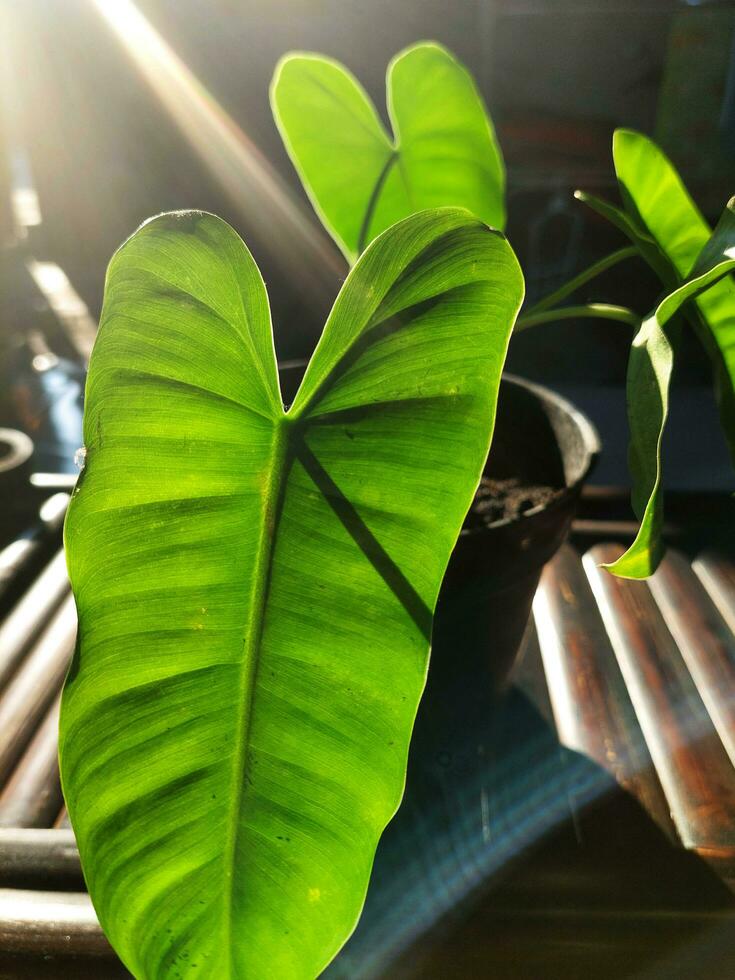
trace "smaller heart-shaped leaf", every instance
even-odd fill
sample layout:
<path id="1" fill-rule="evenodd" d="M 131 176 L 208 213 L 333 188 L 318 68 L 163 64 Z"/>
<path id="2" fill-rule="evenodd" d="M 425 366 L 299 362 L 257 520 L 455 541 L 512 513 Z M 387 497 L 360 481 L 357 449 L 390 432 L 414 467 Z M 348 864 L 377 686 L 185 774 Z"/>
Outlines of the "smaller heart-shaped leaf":
<path id="1" fill-rule="evenodd" d="M 289 155 L 320 218 L 351 264 L 377 235 L 397 221 L 427 207 L 463 206 L 495 228 L 504 228 L 504 165 L 491 120 L 470 73 L 449 51 L 435 43 L 419 43 L 398 54 L 389 65 L 386 79 L 387 107 L 394 138 L 387 133 L 374 106 L 357 80 L 339 62 L 314 54 L 293 53 L 285 56 L 277 66 L 271 87 L 272 110 Z"/>

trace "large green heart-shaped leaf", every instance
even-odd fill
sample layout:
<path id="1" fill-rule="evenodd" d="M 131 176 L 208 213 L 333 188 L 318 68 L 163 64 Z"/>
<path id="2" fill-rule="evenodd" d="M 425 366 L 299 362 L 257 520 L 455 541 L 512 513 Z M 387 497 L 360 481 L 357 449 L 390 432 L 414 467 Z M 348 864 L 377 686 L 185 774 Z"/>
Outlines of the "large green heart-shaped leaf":
<path id="1" fill-rule="evenodd" d="M 445 567 L 480 476 L 490 441 L 501 368 L 523 291 L 521 271 L 505 239 L 462 210 L 444 209 L 414 215 L 381 235 L 362 256 L 340 292 L 295 401 L 287 414 L 281 405 L 266 292 L 252 257 L 229 225 L 203 212 L 165 215 L 146 223 L 116 254 L 109 267 L 101 327 L 90 364 L 85 413 L 86 462 L 65 525 L 69 567 L 79 614 L 79 643 L 63 697 L 60 745 L 63 786 L 87 881 L 101 924 L 135 977 L 306 978 L 318 975 L 352 930 L 362 906 L 376 843 L 402 795 L 410 732 L 426 674 L 432 613 Z"/>
<path id="2" fill-rule="evenodd" d="M 493 227 L 502 228 L 505 221 L 504 166 L 491 121 L 471 75 L 451 53 L 436 43 L 420 43 L 401 52 L 389 65 L 386 81 L 388 111 L 394 138 L 388 135 L 372 102 L 355 78 L 339 63 L 316 54 L 288 54 L 277 66 L 271 87 L 271 104 L 283 141 L 318 215 L 351 263 L 374 237 L 393 223 L 421 209 L 448 205 L 465 207 Z"/>
<path id="3" fill-rule="evenodd" d="M 735 223 L 731 201 L 714 233 L 697 259 L 692 277 L 662 300 L 652 314 L 644 320 L 631 348 L 627 384 L 627 394 L 630 435 L 629 461 L 633 484 L 632 504 L 641 525 L 633 544 L 618 560 L 607 567 L 615 574 L 631 578 L 645 578 L 654 572 L 663 556 L 664 548 L 661 536 L 663 521 L 663 504 L 661 490 L 661 444 L 668 411 L 669 387 L 673 369 L 676 338 L 671 335 L 670 321 L 684 304 L 703 295 L 735 269 Z"/>
<path id="4" fill-rule="evenodd" d="M 711 236 L 712 230 L 693 201 L 675 167 L 659 147 L 651 140 L 637 132 L 622 129 L 615 132 L 613 143 L 613 154 L 616 172 L 626 208 L 648 231 L 675 270 L 680 283 L 692 275 L 695 263 Z M 733 460 L 735 460 L 735 284 L 731 276 L 726 276 L 704 291 L 685 310 L 713 364 L 720 415 Z M 664 279 L 664 286 L 670 290 L 670 284 Z"/>

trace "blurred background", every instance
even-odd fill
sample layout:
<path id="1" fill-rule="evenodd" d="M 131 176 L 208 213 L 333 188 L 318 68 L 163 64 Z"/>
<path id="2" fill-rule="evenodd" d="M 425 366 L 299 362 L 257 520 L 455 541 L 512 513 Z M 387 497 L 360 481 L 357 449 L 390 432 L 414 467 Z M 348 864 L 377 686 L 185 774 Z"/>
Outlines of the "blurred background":
<path id="1" fill-rule="evenodd" d="M 166 209 L 201 208 L 220 214 L 236 228 L 253 252 L 268 286 L 280 359 L 308 358 L 348 268 L 313 214 L 272 121 L 267 92 L 276 62 L 289 49 L 316 50 L 343 61 L 364 84 L 385 120 L 385 69 L 395 52 L 420 39 L 437 39 L 456 53 L 474 74 L 494 120 L 508 169 L 509 237 L 524 267 L 530 304 L 624 243 L 613 229 L 572 197 L 576 187 L 617 199 L 611 156 L 612 130 L 625 125 L 652 135 L 669 154 L 712 223 L 735 190 L 735 0 L 136 0 L 0 0 L 0 427 L 18 429 L 33 441 L 0 448 L 0 472 L 13 451 L 26 460 L 0 497 L 0 614 L 17 609 L 5 624 L 5 650 L 29 645 L 68 590 L 62 554 L 36 579 L 52 548 L 57 549 L 81 435 L 85 369 L 101 309 L 106 265 L 115 248 L 146 218 Z M 506 707 L 465 734 L 491 747 L 488 783 L 452 786 L 441 761 L 428 798 L 410 797 L 381 853 L 362 925 L 329 976 L 481 977 L 490 956 L 499 976 L 663 980 L 735 976 L 732 767 L 718 738 L 701 738 L 690 681 L 674 721 L 664 710 L 680 691 L 670 661 L 661 660 L 662 696 L 653 730 L 688 736 L 673 755 L 688 779 L 685 813 L 716 825 L 722 799 L 728 818 L 712 854 L 726 869 L 720 877 L 671 841 L 604 769 L 615 756 L 605 725 L 613 725 L 595 700 L 594 673 L 579 667 L 580 705 L 589 706 L 590 732 L 605 745 L 595 760 L 561 746 L 532 628 Z M 616 488 L 614 520 L 629 519 L 624 378 L 631 338 L 629 327 L 601 321 L 565 321 L 528 330 L 511 341 L 508 369 L 557 389 L 589 413 L 602 434 L 604 450 L 577 531 L 579 541 L 610 534 L 608 489 Z M 733 526 L 733 475 L 713 401 L 709 365 L 690 340 L 678 362 L 664 457 L 669 510 L 688 525 L 707 522 L 710 538 Z M 606 646 L 606 634 L 581 570 L 548 588 L 575 608 L 558 628 L 558 649 L 574 658 Z M 579 300 L 624 304 L 644 314 L 654 303 L 660 287 L 639 260 L 620 264 L 582 289 Z M 675 650 L 658 611 L 633 591 L 626 622 L 633 632 L 632 658 Z M 684 602 L 676 591 L 669 607 L 683 606 L 706 654 L 731 658 L 733 626 L 724 641 L 710 602 Z M 74 610 L 68 597 L 45 642 L 62 674 L 75 638 Z M 27 756 L 45 759 L 56 786 L 56 723 L 52 707 Z M 45 666 L 24 691 L 39 719 L 62 679 Z M 125 974 L 73 967 L 71 973 L 4 973 L 0 947 L 0 976 L 114 977 Z M 29 738 L 26 703 L 16 698 L 15 725 Z M 453 917 L 467 895 L 477 891 L 484 900 Z M 0 749 L 9 744 L 12 725 L 0 724 Z M 492 836 L 486 837 L 488 800 L 492 801 Z M 433 930 L 420 949 L 413 939 Z M 520 858 L 542 841 L 530 862 Z M 721 700 L 732 710 L 724 681 Z M 671 823 L 664 799 L 662 826 Z"/>
<path id="2" fill-rule="evenodd" d="M 144 218 L 166 209 L 203 208 L 224 216 L 247 241 L 266 277 L 273 309 L 278 353 L 284 359 L 309 356 L 346 269 L 312 213 L 271 119 L 267 90 L 277 59 L 289 49 L 316 50 L 339 58 L 359 77 L 385 116 L 384 79 L 387 62 L 401 48 L 421 38 L 435 38 L 450 47 L 473 72 L 494 118 L 509 170 L 509 235 L 526 272 L 530 302 L 621 243 L 617 234 L 571 197 L 577 186 L 615 197 L 610 147 L 613 128 L 623 124 L 653 135 L 673 158 L 708 217 L 715 218 L 735 186 L 735 2 L 656 0 L 374 0 L 137 0 L 1 0 L 0 204 L 4 245 L 0 297 L 0 362 L 3 368 L 2 423 L 35 430 L 38 451 L 52 454 L 43 467 L 71 469 L 72 444 L 78 444 L 73 395 L 100 310 L 106 264 L 113 250 Z M 630 338 L 628 329 L 612 322 L 567 322 L 529 330 L 512 343 L 508 369 L 560 388 L 590 412 L 602 431 L 607 449 L 596 479 L 605 483 L 626 483 L 623 380 Z M 694 342 L 679 370 L 669 441 L 667 481 L 678 488 L 730 487 L 730 470 L 708 388 L 709 368 Z M 653 304 L 658 286 L 640 263 L 624 263 L 587 287 L 586 298 L 623 303 L 643 313 Z"/>

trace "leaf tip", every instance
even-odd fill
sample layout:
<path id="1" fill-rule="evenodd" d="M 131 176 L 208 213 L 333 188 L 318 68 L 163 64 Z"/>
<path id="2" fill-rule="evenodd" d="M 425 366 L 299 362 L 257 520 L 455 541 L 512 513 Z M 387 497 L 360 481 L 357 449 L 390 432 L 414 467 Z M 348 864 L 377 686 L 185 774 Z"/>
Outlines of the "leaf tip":
<path id="1" fill-rule="evenodd" d="M 661 556 L 641 553 L 634 542 L 619 558 L 612 562 L 599 563 L 598 567 L 604 569 L 619 578 L 638 581 L 645 580 L 654 574 L 661 560 Z"/>

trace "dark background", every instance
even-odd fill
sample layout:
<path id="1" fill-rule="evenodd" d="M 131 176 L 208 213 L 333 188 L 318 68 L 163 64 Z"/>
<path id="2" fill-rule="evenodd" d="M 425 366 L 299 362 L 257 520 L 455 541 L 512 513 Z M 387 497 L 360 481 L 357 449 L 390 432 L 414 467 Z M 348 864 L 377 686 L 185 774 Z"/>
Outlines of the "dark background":
<path id="1" fill-rule="evenodd" d="M 247 0 L 139 0 L 137 8 L 194 75 L 212 112 L 232 131 L 242 154 L 273 174 L 290 207 L 314 228 L 326 251 L 303 249 L 269 221 L 273 202 L 235 162 L 225 185 L 193 145 L 202 133 L 194 110 L 185 134 L 93 0 L 0 0 L 5 142 L 15 180 L 33 180 L 44 220 L 30 235 L 34 255 L 60 264 L 95 316 L 99 314 L 105 266 L 114 248 L 147 216 L 171 208 L 205 208 L 226 217 L 245 238 L 263 270 L 271 297 L 279 355 L 284 358 L 309 356 L 345 270 L 320 230 L 282 147 L 268 108 L 268 87 L 277 58 L 290 49 L 316 50 L 343 60 L 364 84 L 384 115 L 384 68 L 397 50 L 420 39 L 437 39 L 452 49 L 474 73 L 493 116 L 508 167 L 509 235 L 526 272 L 529 301 L 537 299 L 598 257 L 623 244 L 618 234 L 571 198 L 576 186 L 615 198 L 610 146 L 613 128 L 625 124 L 655 136 L 680 167 L 697 201 L 713 221 L 735 188 L 735 4 L 637 0 Z M 612 476 L 623 466 L 625 422 L 621 396 L 631 332 L 626 326 L 599 321 L 567 322 L 533 329 L 512 341 L 509 369 L 575 393 L 611 440 Z M 714 412 L 705 394 L 710 368 L 692 341 L 680 362 L 677 384 L 694 395 L 696 410 L 681 401 L 683 416 L 698 419 L 674 442 L 694 445 L 709 463 L 708 480 L 732 482 Z M 654 302 L 659 287 L 639 261 L 622 265 L 584 289 L 578 299 L 617 302 L 645 312 Z M 693 466 L 687 447 L 673 471 L 685 474 Z M 187 120 L 186 100 L 177 99 L 178 109 Z"/>

